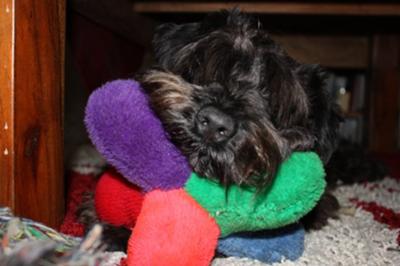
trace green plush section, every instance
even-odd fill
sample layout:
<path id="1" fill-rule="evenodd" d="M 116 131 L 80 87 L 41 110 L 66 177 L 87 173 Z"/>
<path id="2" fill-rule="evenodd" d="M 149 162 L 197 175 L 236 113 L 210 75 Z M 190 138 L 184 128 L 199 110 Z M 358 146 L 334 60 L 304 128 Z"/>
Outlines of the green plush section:
<path id="1" fill-rule="evenodd" d="M 262 193 L 256 193 L 254 189 L 236 186 L 232 186 L 226 191 L 225 187 L 213 181 L 200 177 L 193 172 L 185 185 L 185 190 L 202 206 L 215 218 L 221 230 L 221 236 L 225 236 L 235 232 L 248 231 L 255 231 L 265 229 L 274 229 L 297 221 L 314 207 L 321 196 L 324 190 L 326 184 L 324 179 L 325 173 L 322 163 L 318 155 L 312 152 L 295 152 L 282 164 L 278 170 L 276 177 L 269 189 Z"/>

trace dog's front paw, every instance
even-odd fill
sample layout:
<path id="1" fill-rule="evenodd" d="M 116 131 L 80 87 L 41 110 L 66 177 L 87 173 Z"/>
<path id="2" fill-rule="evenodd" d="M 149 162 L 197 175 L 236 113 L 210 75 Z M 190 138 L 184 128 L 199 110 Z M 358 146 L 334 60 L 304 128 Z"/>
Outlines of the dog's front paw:
<path id="1" fill-rule="evenodd" d="M 339 203 L 335 196 L 329 193 L 330 192 L 325 192 L 322 196 L 320 200 L 311 212 L 306 215 L 302 220 L 303 223 L 306 230 L 318 230 L 322 228 L 327 225 L 330 218 L 337 219 L 338 217 L 338 211 L 340 207 Z"/>

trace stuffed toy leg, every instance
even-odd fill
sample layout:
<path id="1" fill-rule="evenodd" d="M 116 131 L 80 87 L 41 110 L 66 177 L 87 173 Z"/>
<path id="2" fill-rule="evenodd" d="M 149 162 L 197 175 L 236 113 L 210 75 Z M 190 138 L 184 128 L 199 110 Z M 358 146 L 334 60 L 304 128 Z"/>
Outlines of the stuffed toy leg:
<path id="1" fill-rule="evenodd" d="M 321 161 L 316 154 L 311 152 L 295 153 L 282 164 L 272 185 L 262 193 L 256 193 L 253 188 L 232 186 L 228 189 L 211 180 L 202 178 L 191 172 L 187 160 L 170 141 L 159 120 L 149 106 L 147 97 L 137 82 L 130 80 L 119 80 L 106 84 L 91 95 L 87 106 L 85 120 L 90 137 L 100 152 L 127 180 L 141 188 L 145 192 L 142 206 L 128 246 L 128 265 L 209 265 L 217 245 L 217 238 L 237 232 L 277 228 L 295 222 L 315 206 L 324 189 L 324 172 Z"/>

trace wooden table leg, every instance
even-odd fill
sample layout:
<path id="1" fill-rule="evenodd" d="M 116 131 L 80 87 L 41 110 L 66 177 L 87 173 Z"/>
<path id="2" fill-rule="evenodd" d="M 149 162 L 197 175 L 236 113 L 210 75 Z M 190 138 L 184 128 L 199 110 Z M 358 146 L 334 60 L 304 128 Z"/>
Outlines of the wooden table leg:
<path id="1" fill-rule="evenodd" d="M 398 150 L 399 140 L 399 108 L 400 86 L 400 36 L 392 34 L 374 35 L 372 39 L 371 77 L 369 104 L 370 104 L 369 127 L 369 145 L 370 150 L 380 152 L 392 152 Z"/>
<path id="2" fill-rule="evenodd" d="M 65 0 L 46 0 L 40 1 L 28 0 L 24 1 L 2 0 L 0 5 L 0 126 L 0 205 L 10 206 L 16 214 L 34 219 L 54 227 L 59 225 L 63 216 L 64 205 L 63 172 L 63 131 L 64 44 L 65 22 Z"/>

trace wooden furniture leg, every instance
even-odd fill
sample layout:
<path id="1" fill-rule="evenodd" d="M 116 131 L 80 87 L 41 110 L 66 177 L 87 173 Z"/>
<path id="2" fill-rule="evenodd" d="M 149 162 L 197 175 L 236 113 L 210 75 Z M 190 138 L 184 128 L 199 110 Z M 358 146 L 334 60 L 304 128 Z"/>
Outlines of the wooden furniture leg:
<path id="1" fill-rule="evenodd" d="M 369 104 L 370 104 L 369 127 L 369 140 L 370 150 L 380 152 L 392 152 L 398 150 L 399 126 L 399 114 L 400 80 L 400 39 L 399 35 L 389 34 L 384 35 L 374 35 L 372 39 L 371 77 Z"/>
<path id="2" fill-rule="evenodd" d="M 1 0 L 0 5 L 0 157 L 0 205 L 10 206 L 15 214 L 28 217 L 54 227 L 59 225 L 63 216 L 64 202 L 62 145 L 63 129 L 64 40 L 65 26 L 65 0 L 45 0 L 41 1 L 27 0 L 23 1 L 7 0 Z"/>

